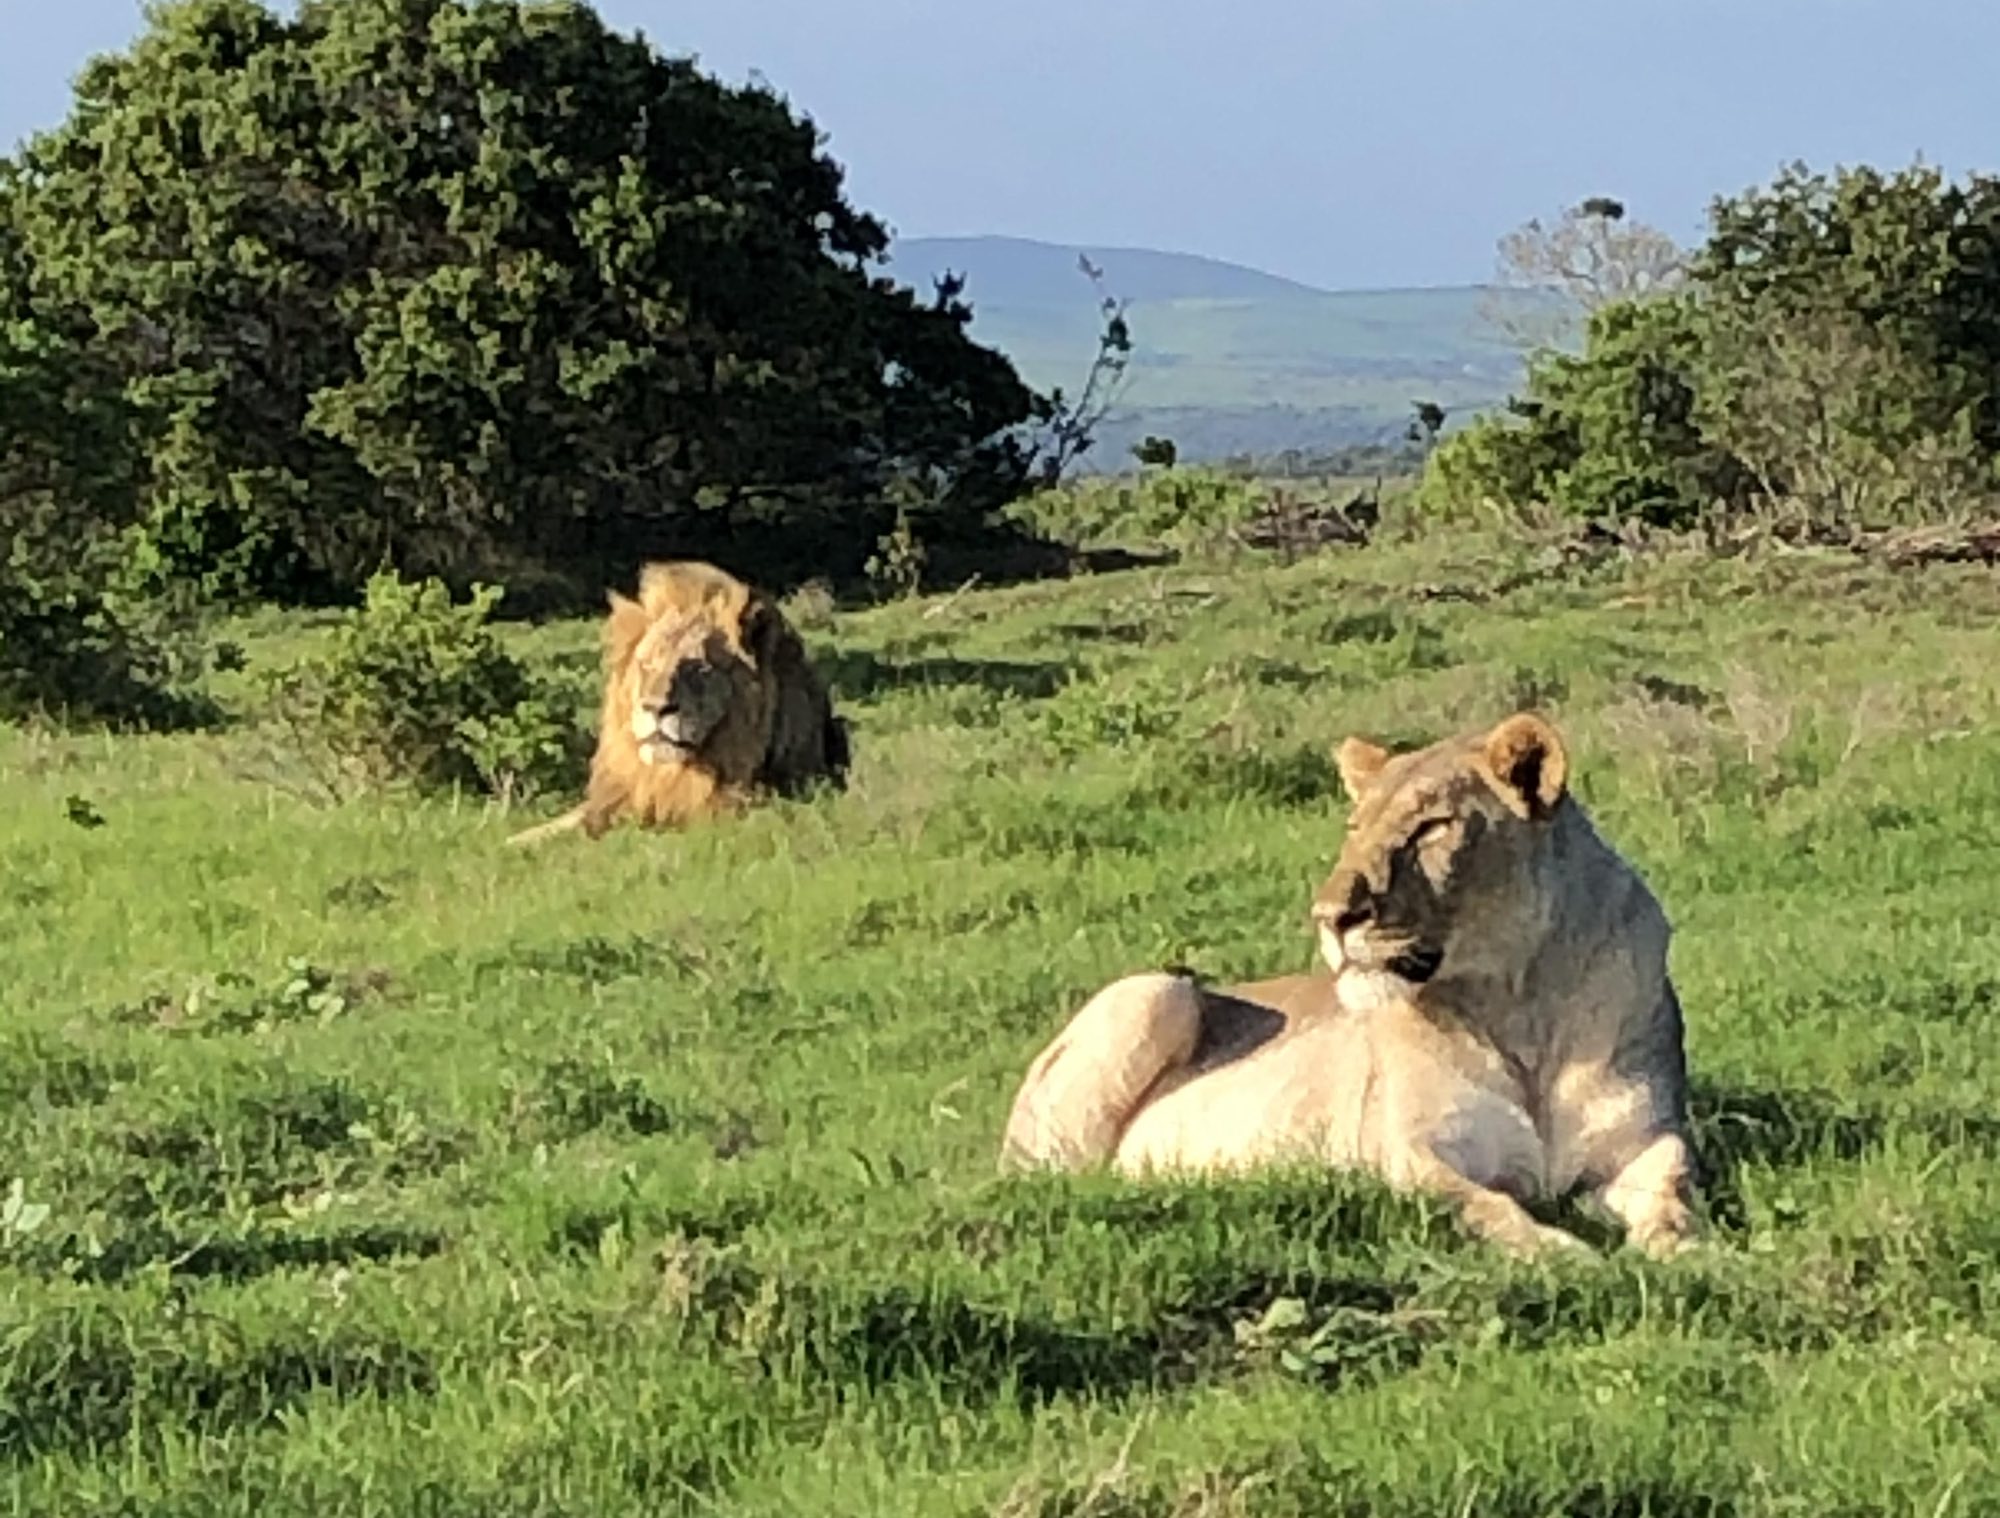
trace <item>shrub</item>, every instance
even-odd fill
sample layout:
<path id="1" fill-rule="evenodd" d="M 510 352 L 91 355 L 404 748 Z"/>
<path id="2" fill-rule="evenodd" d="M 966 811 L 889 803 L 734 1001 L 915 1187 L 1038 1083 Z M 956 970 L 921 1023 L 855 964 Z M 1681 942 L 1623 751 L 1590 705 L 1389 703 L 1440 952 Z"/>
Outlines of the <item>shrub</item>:
<path id="1" fill-rule="evenodd" d="M 1481 417 L 1438 444 L 1410 500 L 1418 517 L 1447 518 L 1475 509 L 1520 510 L 1544 500 L 1549 482 L 1575 458 L 1575 441 L 1558 426 L 1544 425 L 1536 409 L 1518 402 L 1513 413 Z"/>
<path id="2" fill-rule="evenodd" d="M 81 333 L 59 322 L 6 318 L 20 308 L 21 260 L 5 230 L 6 184 L 0 179 L 0 718 L 36 712 L 58 718 L 169 726 L 209 714 L 198 693 L 207 653 L 202 624 L 189 597 L 171 591 L 154 570 L 142 536 L 122 510 L 121 482 L 130 465 L 131 419 L 122 399 L 105 383 L 95 354 Z"/>
<path id="3" fill-rule="evenodd" d="M 1181 550 L 1211 547 L 1248 523 L 1265 504 L 1269 493 L 1253 482 L 1216 471 L 1162 466 L 1135 478 L 1090 479 L 1044 490 L 1016 505 L 1015 514 L 1037 531 L 1071 547 L 1156 545 Z"/>
<path id="4" fill-rule="evenodd" d="M 406 783 L 422 791 L 474 786 L 503 799 L 522 798 L 561 784 L 580 758 L 585 736 L 559 693 L 500 646 L 488 619 L 501 591 L 477 585 L 466 603 L 454 605 L 448 588 L 435 579 L 412 583 L 384 571 L 367 582 L 365 604 L 345 617 L 328 649 L 267 676 L 266 707 L 333 794 Z"/>
<path id="5" fill-rule="evenodd" d="M 1662 526 L 1685 526 L 1716 502 L 1740 499 L 1745 479 L 1738 461 L 1703 434 L 1697 415 L 1706 354 L 1703 313 L 1693 300 L 1679 297 L 1613 303 L 1593 314 L 1583 354 L 1544 353 L 1530 367 L 1526 397 L 1510 404 L 1511 419 L 1484 419 L 1439 446 L 1419 494 L 1420 506 L 1436 513 L 1476 503 L 1516 509 L 1543 504 L 1592 520 L 1639 520 Z"/>
<path id="6" fill-rule="evenodd" d="M 1593 315 L 1582 354 L 1540 353 L 1508 415 L 1476 424 L 1433 454 L 1417 503 L 1434 514 L 1485 502 L 1520 510 L 1543 504 L 1579 516 L 1684 526 L 1708 510 L 1772 501 L 1820 528 L 1842 531 L 1962 516 L 1993 507 L 2000 419 L 2000 179 L 1975 176 L 1957 186 L 1921 165 L 1893 175 L 1864 167 L 1828 177 L 1790 168 L 1770 185 L 1714 204 L 1711 234 L 1676 294 L 1608 303 Z"/>
<path id="7" fill-rule="evenodd" d="M 53 508 L 29 526 L 16 518 L 0 551 L 8 556 L 0 565 L 0 719 L 36 714 L 66 721 L 145 727 L 178 727 L 209 720 L 215 711 L 199 689 L 211 655 L 204 620 L 192 604 L 150 589 L 135 572 L 124 539 L 53 540 Z"/>
<path id="8" fill-rule="evenodd" d="M 1738 457 L 1764 497 L 1785 502 L 1797 516 L 1832 531 L 1867 530 L 1971 516 L 1989 507 L 1996 492 L 1995 459 L 1978 442 L 1977 396 L 1955 375 L 1906 345 L 1909 339 L 1844 310 L 1801 309 L 1783 322 L 1736 322 L 1719 329 L 1711 346 L 1715 375 L 1703 400 L 1707 433 Z"/>

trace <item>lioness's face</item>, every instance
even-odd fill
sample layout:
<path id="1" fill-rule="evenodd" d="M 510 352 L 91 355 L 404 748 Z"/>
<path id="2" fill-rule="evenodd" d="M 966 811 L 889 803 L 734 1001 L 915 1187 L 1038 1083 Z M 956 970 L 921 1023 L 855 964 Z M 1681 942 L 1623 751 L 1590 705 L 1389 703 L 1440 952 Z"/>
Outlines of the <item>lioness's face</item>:
<path id="1" fill-rule="evenodd" d="M 1395 755 L 1361 739 L 1349 739 L 1340 752 L 1340 769 L 1354 805 L 1337 863 L 1314 899 L 1313 913 L 1322 955 L 1336 973 L 1351 970 L 1421 985 L 1447 970 L 1477 970 L 1490 947 L 1527 934 L 1540 898 L 1534 871 L 1550 821 L 1565 796 L 1565 759 L 1559 737 L 1542 719 L 1523 713 L 1478 736 L 1451 739 L 1420 750 Z"/>
<path id="2" fill-rule="evenodd" d="M 643 763 L 656 764 L 695 754 L 718 731 L 755 675 L 742 647 L 729 630 L 699 615 L 665 620 L 648 630 L 633 654 L 630 726 Z"/>

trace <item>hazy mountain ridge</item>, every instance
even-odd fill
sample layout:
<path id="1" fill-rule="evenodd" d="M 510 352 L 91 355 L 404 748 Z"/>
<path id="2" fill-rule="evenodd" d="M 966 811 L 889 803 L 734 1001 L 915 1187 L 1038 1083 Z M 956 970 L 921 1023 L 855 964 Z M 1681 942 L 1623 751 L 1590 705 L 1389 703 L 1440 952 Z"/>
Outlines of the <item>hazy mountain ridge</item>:
<path id="1" fill-rule="evenodd" d="M 1105 292 L 1126 301 L 1134 354 L 1120 411 L 1102 430 L 1097 467 L 1123 468 L 1127 446 L 1149 431 L 1172 436 L 1188 459 L 1335 447 L 1384 439 L 1399 430 L 1418 400 L 1434 401 L 1459 416 L 1501 403 L 1519 378 L 1521 356 L 1486 319 L 1492 292 L 1477 286 L 1333 291 L 1222 260 L 1157 250 L 1056 245 L 1009 237 L 915 238 L 894 245 L 889 270 L 921 291 L 945 271 L 963 274 L 976 336 L 1008 353 L 1032 385 L 1075 393 L 1088 371 L 1101 325 L 1096 291 L 1077 265 L 1080 253 L 1102 270 Z"/>
<path id="2" fill-rule="evenodd" d="M 891 250 L 891 270 L 900 277 L 924 289 L 932 276 L 950 270 L 966 276 L 969 296 L 998 305 L 1089 305 L 1095 294 L 1078 261 L 1080 254 L 1103 271 L 1107 292 L 1135 302 L 1183 299 L 1272 299 L 1333 293 L 1266 271 L 1202 255 L 1137 248 L 1055 244 L 1007 236 L 914 238 L 898 242 Z"/>

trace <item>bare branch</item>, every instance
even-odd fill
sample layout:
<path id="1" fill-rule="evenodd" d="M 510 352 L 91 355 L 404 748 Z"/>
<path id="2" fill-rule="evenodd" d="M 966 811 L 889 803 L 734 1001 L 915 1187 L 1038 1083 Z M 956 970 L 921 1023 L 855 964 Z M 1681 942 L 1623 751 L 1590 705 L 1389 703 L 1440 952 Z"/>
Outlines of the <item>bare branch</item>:
<path id="1" fill-rule="evenodd" d="M 1591 197 L 1568 211 L 1552 226 L 1534 218 L 1498 240 L 1497 281 L 1482 311 L 1488 322 L 1521 348 L 1560 346 L 1571 339 L 1594 311 L 1612 302 L 1666 293 L 1685 278 L 1686 255 L 1663 231 L 1626 218 L 1623 204 L 1607 197 Z"/>

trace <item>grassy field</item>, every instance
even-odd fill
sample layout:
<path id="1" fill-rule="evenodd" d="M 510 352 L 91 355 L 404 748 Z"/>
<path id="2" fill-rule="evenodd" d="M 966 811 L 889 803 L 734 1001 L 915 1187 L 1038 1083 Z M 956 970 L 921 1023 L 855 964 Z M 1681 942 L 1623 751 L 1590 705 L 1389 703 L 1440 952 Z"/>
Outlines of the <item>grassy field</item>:
<path id="1" fill-rule="evenodd" d="M 1469 542 L 1145 571 L 846 612 L 809 630 L 857 730 L 853 789 L 679 837 L 622 835 L 523 857 L 498 846 L 519 820 L 473 802 L 319 805 L 269 782 L 254 733 L 132 738 L 0 733 L 0 1189 L 0 1350 L 0 1457 L 9 1511 L 70 1515 L 1251 1514 L 1964 1514 L 2000 1504 L 2000 1052 L 1993 872 L 2000 831 L 2000 585 L 1989 570 L 1883 571 L 1840 557 L 1647 557 L 1580 567 Z M 1437 1210 L 1359 1182 L 1298 1175 L 1199 1186 L 994 1176 L 997 1134 L 1020 1069 L 1083 995 L 1117 972 L 1178 960 L 1223 977 L 1306 965 L 1305 906 L 1342 826 L 1329 747 L 1350 730 L 1414 742 L 1536 702 L 1570 735 L 1580 794 L 1669 906 L 1718 1248 L 1684 1260 L 1508 1262 L 1460 1238 Z M 519 631 L 588 700 L 591 626 Z M 292 621 L 252 629 L 253 660 L 316 635 Z"/>

